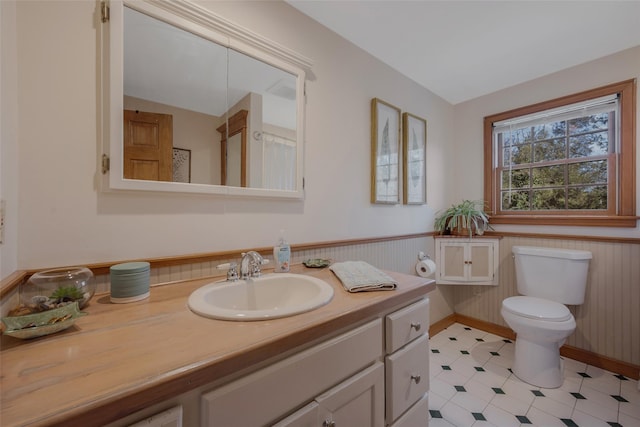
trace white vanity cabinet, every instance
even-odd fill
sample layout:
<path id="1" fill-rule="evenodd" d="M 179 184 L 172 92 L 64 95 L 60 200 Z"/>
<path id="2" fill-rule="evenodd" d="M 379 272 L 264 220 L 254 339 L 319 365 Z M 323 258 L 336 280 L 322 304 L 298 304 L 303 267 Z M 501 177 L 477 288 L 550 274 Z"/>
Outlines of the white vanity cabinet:
<path id="1" fill-rule="evenodd" d="M 200 424 L 209 427 L 257 426 L 292 427 L 339 427 L 343 426 L 376 427 L 391 426 L 395 427 L 426 426 L 428 421 L 429 353 L 428 333 L 429 321 L 429 299 L 424 298 L 405 307 L 375 319 L 367 323 L 202 395 L 200 401 Z"/>
<path id="2" fill-rule="evenodd" d="M 427 426 L 428 418 L 429 360 L 429 338 L 428 334 L 429 320 L 429 299 L 425 298 L 385 317 L 385 333 L 386 355 L 385 359 L 386 403 L 386 424 L 393 427 Z"/>
<path id="3" fill-rule="evenodd" d="M 478 237 L 474 238 L 436 237 L 435 242 L 436 284 L 469 285 L 498 285 L 499 239 Z"/>
<path id="4" fill-rule="evenodd" d="M 384 426 L 384 372 L 382 363 L 383 349 L 382 338 L 383 332 L 381 319 L 376 319 L 346 333 L 310 348 L 203 395 L 201 399 L 201 425 L 212 427 L 244 427 L 270 425 L 281 418 L 295 408 L 305 405 L 300 412 L 294 413 L 288 421 L 283 420 L 279 426 L 306 426 L 316 418 L 315 426 L 326 424 L 369 426 Z M 336 419 L 354 420 L 355 424 L 348 422 L 337 424 Z"/>

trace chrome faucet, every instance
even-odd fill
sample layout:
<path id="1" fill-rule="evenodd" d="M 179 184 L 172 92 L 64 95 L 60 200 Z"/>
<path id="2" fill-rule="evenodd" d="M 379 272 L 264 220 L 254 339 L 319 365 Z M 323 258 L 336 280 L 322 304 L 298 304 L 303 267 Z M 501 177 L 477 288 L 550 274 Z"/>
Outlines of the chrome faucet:
<path id="1" fill-rule="evenodd" d="M 243 281 L 251 277 L 259 277 L 261 274 L 261 266 L 263 265 L 264 261 L 263 257 L 256 251 L 250 251 L 246 253 L 242 253 L 242 257 L 240 269 L 240 277 Z"/>

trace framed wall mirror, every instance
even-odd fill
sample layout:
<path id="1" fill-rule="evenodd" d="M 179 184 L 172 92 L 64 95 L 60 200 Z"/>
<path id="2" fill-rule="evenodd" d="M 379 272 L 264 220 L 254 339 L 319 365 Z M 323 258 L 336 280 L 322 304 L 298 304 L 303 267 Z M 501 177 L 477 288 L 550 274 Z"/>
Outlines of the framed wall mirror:
<path id="1" fill-rule="evenodd" d="M 108 105 L 105 111 L 104 157 L 109 157 L 109 170 L 103 169 L 106 189 L 201 193 L 245 196 L 303 198 L 303 179 L 304 68 L 312 65 L 308 59 L 237 26 L 201 7 L 183 0 L 173 2 L 119 1 L 111 0 L 109 21 L 104 25 L 103 38 L 106 70 L 104 80 Z M 174 182 L 172 168 L 172 150 L 176 147 L 191 151 L 190 182 Z"/>

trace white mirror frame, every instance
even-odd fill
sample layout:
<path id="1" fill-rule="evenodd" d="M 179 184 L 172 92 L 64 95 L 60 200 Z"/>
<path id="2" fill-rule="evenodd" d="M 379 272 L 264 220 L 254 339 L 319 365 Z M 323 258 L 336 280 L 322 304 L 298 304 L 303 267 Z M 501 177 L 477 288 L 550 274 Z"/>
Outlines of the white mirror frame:
<path id="1" fill-rule="evenodd" d="M 311 60 L 283 46 L 262 37 L 186 0 L 161 1 L 155 0 L 109 0 L 107 4 L 109 9 L 109 22 L 102 24 L 102 94 L 103 98 L 102 125 L 102 149 L 98 163 L 103 175 L 102 186 L 103 191 L 119 190 L 209 194 L 227 196 L 236 196 L 287 199 L 304 199 L 303 176 L 304 150 L 305 69 L 312 69 Z M 125 5 L 133 9 L 178 27 L 219 44 L 260 60 L 297 76 L 296 83 L 297 98 L 296 137 L 298 144 L 296 152 L 296 189 L 292 191 L 187 183 L 136 180 L 123 178 L 123 11 Z M 105 170 L 105 157 L 108 156 L 108 166 Z"/>

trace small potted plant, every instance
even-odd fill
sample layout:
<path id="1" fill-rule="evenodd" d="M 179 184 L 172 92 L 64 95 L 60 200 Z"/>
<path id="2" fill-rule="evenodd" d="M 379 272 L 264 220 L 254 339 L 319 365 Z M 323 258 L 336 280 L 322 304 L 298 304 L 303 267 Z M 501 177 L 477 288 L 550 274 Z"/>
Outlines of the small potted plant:
<path id="1" fill-rule="evenodd" d="M 488 215 L 484 210 L 485 201 L 477 201 L 463 200 L 462 202 L 447 209 L 439 212 L 435 220 L 434 228 L 442 234 L 448 231 L 448 234 L 463 235 L 468 234 L 470 238 L 475 234 L 481 235 L 486 230 L 490 228 Z"/>

